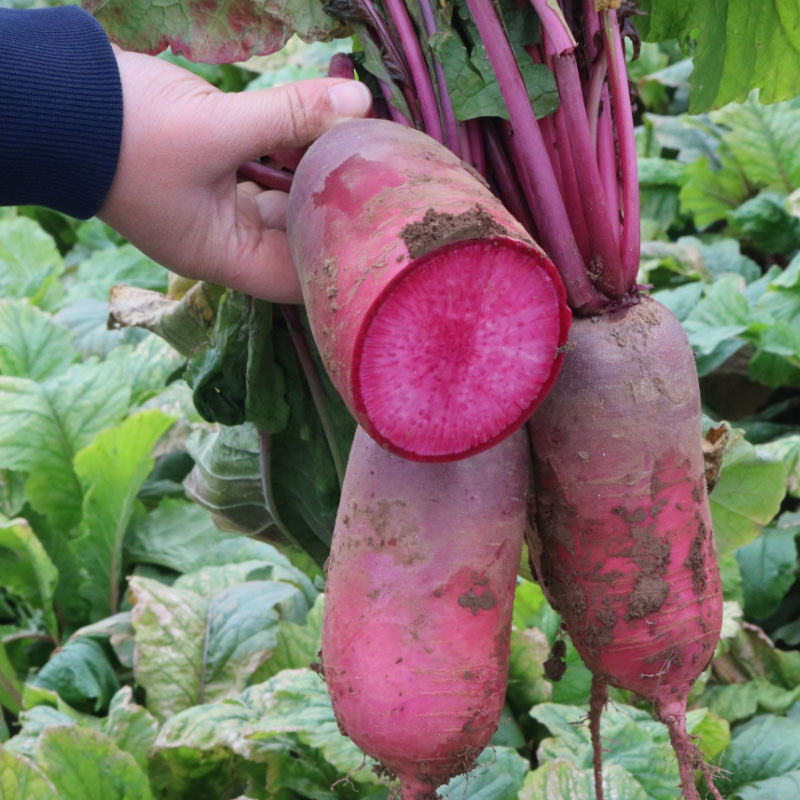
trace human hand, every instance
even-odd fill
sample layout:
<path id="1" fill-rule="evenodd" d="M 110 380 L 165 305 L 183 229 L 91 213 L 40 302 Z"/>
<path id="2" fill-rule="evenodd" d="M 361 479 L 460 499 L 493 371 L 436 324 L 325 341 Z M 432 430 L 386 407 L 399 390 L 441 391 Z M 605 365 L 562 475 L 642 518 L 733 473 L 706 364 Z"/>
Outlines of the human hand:
<path id="1" fill-rule="evenodd" d="M 98 216 L 156 261 L 182 275 L 232 287 L 261 298 L 284 303 L 301 302 L 302 295 L 283 228 L 288 194 L 262 189 L 250 182 L 237 183 L 236 172 L 240 164 L 277 150 L 305 146 L 339 121 L 367 114 L 370 100 L 367 88 L 357 82 L 332 79 L 302 81 L 279 88 L 241 93 L 223 93 L 191 72 L 151 56 L 115 49 L 122 82 L 124 114 L 121 150 L 115 178 Z"/>

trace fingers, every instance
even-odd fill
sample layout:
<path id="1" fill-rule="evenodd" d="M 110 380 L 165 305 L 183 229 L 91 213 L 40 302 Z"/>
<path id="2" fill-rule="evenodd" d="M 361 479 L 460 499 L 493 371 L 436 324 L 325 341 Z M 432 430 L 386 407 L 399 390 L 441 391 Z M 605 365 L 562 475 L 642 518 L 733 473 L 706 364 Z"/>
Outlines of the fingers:
<path id="1" fill-rule="evenodd" d="M 291 257 L 287 237 L 283 231 L 275 230 L 263 230 L 255 246 L 246 248 L 238 253 L 235 268 L 230 267 L 221 274 L 213 275 L 212 280 L 256 297 L 279 303 L 293 304 L 302 302 L 303 298 L 299 279 Z"/>
<path id="2" fill-rule="evenodd" d="M 306 146 L 334 125 L 346 119 L 364 117 L 371 107 L 371 96 L 366 86 L 356 81 L 332 79 L 316 79 L 297 82 L 273 89 L 224 95 L 219 101 L 229 103 L 226 125 L 234 138 L 231 145 L 239 162 L 258 157 L 280 149 Z"/>
<path id="3" fill-rule="evenodd" d="M 252 202 L 257 212 L 263 227 L 267 228 L 283 230 L 285 226 L 286 211 L 288 203 L 288 194 L 280 191 L 265 191 L 253 182 L 243 182 L 237 185 L 237 191 L 239 198 L 240 214 L 242 201 Z"/>

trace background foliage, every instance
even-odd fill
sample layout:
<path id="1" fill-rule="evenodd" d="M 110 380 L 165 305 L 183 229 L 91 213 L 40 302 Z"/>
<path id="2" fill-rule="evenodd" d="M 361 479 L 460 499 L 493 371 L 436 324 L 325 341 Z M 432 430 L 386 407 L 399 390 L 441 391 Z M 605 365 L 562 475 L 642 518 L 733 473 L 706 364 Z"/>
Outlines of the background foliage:
<path id="1" fill-rule="evenodd" d="M 303 316 L 203 284 L 181 285 L 97 220 L 80 223 L 44 209 L 22 208 L 0 211 L 0 707 L 0 796 L 9 800 L 141 800 L 389 798 L 392 790 L 337 728 L 323 682 L 313 669 L 320 637 L 324 562 L 352 423 L 328 384 L 320 383 L 316 405 L 295 344 L 303 334 Z M 741 0 L 727 0 L 728 15 L 703 15 L 706 4 L 652 2 L 643 29 L 662 44 L 646 44 L 631 73 L 637 89 L 644 245 L 640 280 L 683 321 L 697 358 L 707 422 L 709 457 L 723 460 L 711 501 L 726 600 L 724 632 L 713 663 L 694 689 L 688 723 L 709 758 L 722 767 L 718 784 L 725 797 L 752 800 L 800 794 L 800 591 L 797 544 L 800 528 L 800 155 L 800 106 L 781 83 L 772 63 L 792 64 L 781 43 L 794 31 L 780 2 L 758 13 L 780 15 L 770 46 L 748 62 L 737 38 L 767 30 Z M 593 797 L 587 708 L 590 675 L 567 642 L 565 677 L 554 683 L 543 666 L 560 633 L 560 622 L 535 583 L 520 575 L 515 606 L 508 699 L 502 723 L 479 768 L 444 789 L 444 797 L 483 800 Z M 677 771 L 665 731 L 628 693 L 617 692 L 603 722 L 608 794 L 625 800 L 667 800 L 676 796 Z M 294 38 L 277 54 L 244 65 L 191 65 L 226 91 L 323 74 L 332 52 L 350 47 L 349 41 L 304 46 Z M 710 68 L 708 42 L 722 34 L 729 44 Z M 113 326 L 107 327 L 109 288 L 114 289 Z M 740 87 L 756 85 L 764 74 L 761 97 Z"/>

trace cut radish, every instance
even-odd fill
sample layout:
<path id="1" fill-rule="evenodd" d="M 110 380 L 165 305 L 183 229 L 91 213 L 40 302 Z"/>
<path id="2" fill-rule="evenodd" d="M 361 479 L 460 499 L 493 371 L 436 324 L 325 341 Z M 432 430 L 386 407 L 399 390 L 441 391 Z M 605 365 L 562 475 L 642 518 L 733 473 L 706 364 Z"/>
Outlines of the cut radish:
<path id="1" fill-rule="evenodd" d="M 313 145 L 299 166 L 290 195 L 287 228 L 315 339 L 329 374 L 357 420 L 376 441 L 406 458 L 422 461 L 451 461 L 489 448 L 520 426 L 544 397 L 560 367 L 570 319 L 562 284 L 550 261 L 480 179 L 448 150 L 419 132 L 382 120 L 359 120 L 336 126 Z"/>

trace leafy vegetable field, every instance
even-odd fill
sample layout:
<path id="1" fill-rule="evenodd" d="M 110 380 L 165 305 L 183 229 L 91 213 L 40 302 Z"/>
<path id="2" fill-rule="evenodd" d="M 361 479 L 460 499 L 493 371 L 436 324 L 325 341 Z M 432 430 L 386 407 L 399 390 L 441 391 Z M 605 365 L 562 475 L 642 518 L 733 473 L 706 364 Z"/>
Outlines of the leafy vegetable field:
<path id="1" fill-rule="evenodd" d="M 326 564 L 355 422 L 323 370 L 304 312 L 169 275 L 96 219 L 82 223 L 40 208 L 0 209 L 0 796 L 1 800 L 311 800 L 397 797 L 395 784 L 340 731 L 319 666 Z M 700 378 L 706 475 L 724 599 L 722 634 L 711 662 L 691 691 L 686 725 L 717 772 L 715 786 L 728 800 L 790 800 L 800 792 L 800 288 L 800 93 L 796 14 L 785 4 L 642 1 L 641 52 L 629 67 L 634 93 L 642 242 L 638 284 L 675 314 L 690 341 Z M 522 556 L 514 599 L 508 687 L 499 727 L 475 769 L 438 790 L 448 800 L 590 800 L 595 794 L 589 707 L 592 678 Z M 223 15 L 199 45 L 162 3 L 86 3 L 128 47 L 156 50 L 168 44 L 202 61 L 232 61 L 277 49 L 242 64 L 195 64 L 167 55 L 229 91 L 326 74 L 333 54 L 355 50 L 357 67 L 381 80 L 391 100 L 397 75 L 380 72 L 376 47 L 354 21 L 355 37 L 317 4 L 292 3 L 260 28 L 266 40 L 239 40 Z M 667 730 L 637 695 L 612 687 L 601 729 L 606 796 L 623 800 L 670 800 L 679 796 L 680 775 Z M 506 113 L 485 48 L 466 52 L 444 35 L 431 39 L 462 121 Z M 524 82 L 540 117 L 553 112 L 559 97 L 547 68 L 531 63 Z M 117 29 L 103 17 L 119 5 L 141 7 L 142 28 Z M 164 33 L 156 42 L 142 38 L 153 29 Z"/>

